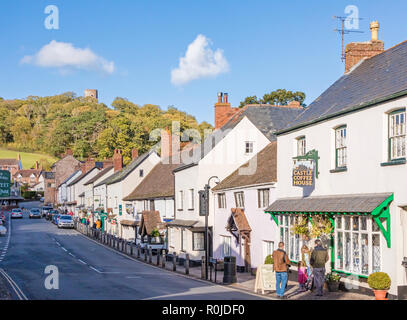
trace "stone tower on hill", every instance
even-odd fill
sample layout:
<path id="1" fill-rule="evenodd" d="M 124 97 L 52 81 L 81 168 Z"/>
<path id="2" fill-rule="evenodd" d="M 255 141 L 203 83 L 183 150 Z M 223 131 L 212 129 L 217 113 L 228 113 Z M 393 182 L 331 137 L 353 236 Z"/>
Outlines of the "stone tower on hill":
<path id="1" fill-rule="evenodd" d="M 85 98 L 87 97 L 91 97 L 96 99 L 97 101 L 98 99 L 98 90 L 94 89 L 85 89 L 84 94 Z"/>

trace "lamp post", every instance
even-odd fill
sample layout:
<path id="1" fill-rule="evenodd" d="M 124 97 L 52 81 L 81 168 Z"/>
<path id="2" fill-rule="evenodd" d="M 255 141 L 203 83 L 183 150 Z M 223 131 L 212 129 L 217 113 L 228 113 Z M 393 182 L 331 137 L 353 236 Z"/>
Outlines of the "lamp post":
<path id="1" fill-rule="evenodd" d="M 213 176 L 209 178 L 207 183 L 204 187 L 204 191 L 205 209 L 205 276 L 206 280 L 208 280 L 208 276 L 209 256 L 209 234 L 208 225 L 209 205 L 209 199 L 210 181 L 213 179 L 218 179 L 218 182 L 215 183 L 219 183 L 219 179 L 217 176 Z"/>

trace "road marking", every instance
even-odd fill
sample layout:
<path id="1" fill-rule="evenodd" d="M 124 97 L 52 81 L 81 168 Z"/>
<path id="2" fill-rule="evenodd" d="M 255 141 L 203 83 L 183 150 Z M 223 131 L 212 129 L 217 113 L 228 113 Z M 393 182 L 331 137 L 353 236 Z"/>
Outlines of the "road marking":
<path id="1" fill-rule="evenodd" d="M 2 269 L 0 269 L 0 275 L 1 273 L 10 285 L 20 300 L 28 300 L 28 299 L 21 289 L 19 287 L 7 273 Z"/>
<path id="2" fill-rule="evenodd" d="M 67 251 L 68 250 L 63 247 L 61 247 L 63 251 L 64 250 L 66 253 Z"/>
<path id="3" fill-rule="evenodd" d="M 86 265 L 87 263 L 80 259 L 78 259 L 79 263 L 80 261 L 81 263 Z"/>
<path id="4" fill-rule="evenodd" d="M 71 253 L 69 253 L 69 255 L 75 258 L 76 256 Z"/>
<path id="5" fill-rule="evenodd" d="M 138 279 L 142 277 L 138 276 L 128 276 L 125 278 L 132 279 Z"/>
<path id="6" fill-rule="evenodd" d="M 91 266 L 89 266 L 91 269 L 99 273 L 103 273 L 102 272 Z"/>
<path id="7" fill-rule="evenodd" d="M 89 238 L 83 234 L 76 230 L 77 234 L 78 234 L 89 241 L 91 241 L 100 246 L 124 257 L 140 264 L 146 265 L 152 268 L 157 269 L 172 275 L 188 279 L 192 281 L 195 281 L 223 288 L 227 291 L 232 291 L 242 293 L 256 297 L 268 300 L 276 300 L 276 298 L 261 295 L 253 293 L 249 291 L 243 290 L 239 288 L 230 287 L 216 283 L 211 282 L 197 278 L 193 278 L 189 276 L 179 273 L 174 272 L 151 264 L 148 264 L 142 261 L 118 251 L 106 245 Z M 147 300 L 146 298 L 142 300 Z"/>

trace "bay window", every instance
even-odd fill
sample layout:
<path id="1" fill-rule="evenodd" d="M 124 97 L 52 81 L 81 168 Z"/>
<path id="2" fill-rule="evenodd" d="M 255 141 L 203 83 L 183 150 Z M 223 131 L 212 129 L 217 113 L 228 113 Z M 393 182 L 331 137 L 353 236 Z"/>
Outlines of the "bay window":
<path id="1" fill-rule="evenodd" d="M 335 217 L 335 233 L 334 237 L 335 247 L 335 270 L 347 272 L 359 275 L 367 276 L 370 274 L 381 270 L 381 235 L 380 230 L 375 221 L 370 216 L 351 216 L 345 215 Z"/>

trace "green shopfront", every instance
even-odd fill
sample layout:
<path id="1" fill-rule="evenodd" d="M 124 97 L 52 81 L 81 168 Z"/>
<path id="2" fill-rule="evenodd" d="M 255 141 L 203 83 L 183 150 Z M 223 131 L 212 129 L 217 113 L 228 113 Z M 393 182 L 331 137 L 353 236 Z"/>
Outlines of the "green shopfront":
<path id="1" fill-rule="evenodd" d="M 378 271 L 383 271 L 383 250 L 391 247 L 391 227 L 390 206 L 393 200 L 393 193 L 383 193 L 379 194 L 366 194 L 331 196 L 322 196 L 278 199 L 264 211 L 269 214 L 280 228 L 280 241 L 283 241 L 290 260 L 298 262 L 301 256 L 301 248 L 304 243 L 309 247 L 313 247 L 313 237 L 305 237 L 298 233 L 295 228 L 303 220 L 311 228 L 317 219 L 322 218 L 330 222 L 331 231 L 321 238 L 325 246 L 329 248 L 330 254 L 330 270 L 347 275 L 353 275 L 359 278 L 367 278 L 369 274 Z"/>

